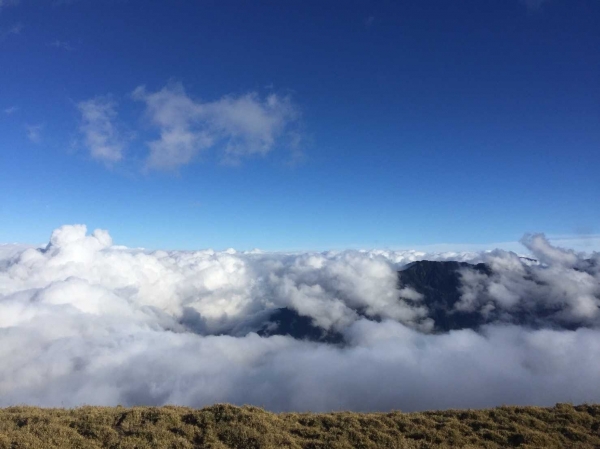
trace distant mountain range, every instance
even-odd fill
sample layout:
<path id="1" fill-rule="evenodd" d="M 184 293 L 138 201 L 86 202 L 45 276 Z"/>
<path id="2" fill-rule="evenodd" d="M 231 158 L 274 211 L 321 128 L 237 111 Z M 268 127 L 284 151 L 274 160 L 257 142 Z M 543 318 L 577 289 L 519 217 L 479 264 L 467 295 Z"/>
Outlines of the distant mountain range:
<path id="1" fill-rule="evenodd" d="M 461 278 L 463 270 L 469 270 L 482 276 L 490 277 L 494 274 L 491 267 L 484 263 L 472 264 L 464 262 L 446 261 L 432 261 L 422 260 L 410 264 L 398 272 L 398 285 L 403 288 L 408 287 L 424 296 L 420 300 L 398 299 L 415 306 L 424 306 L 428 312 L 427 317 L 434 321 L 433 333 L 439 333 L 463 329 L 477 329 L 486 324 L 495 323 L 512 324 L 536 328 L 548 327 L 567 329 L 575 329 L 585 324 L 577 322 L 565 322 L 556 318 L 561 313 L 561 306 L 549 305 L 542 301 L 522 301 L 513 307 L 509 313 L 501 309 L 482 310 L 483 306 L 472 310 L 462 310 L 457 306 L 463 294 Z M 260 336 L 281 335 L 289 335 L 297 339 L 334 343 L 342 343 L 344 339 L 340 333 L 323 329 L 315 325 L 310 317 L 302 316 L 296 311 L 288 307 L 274 309 L 268 320 L 257 332 Z M 588 271 L 594 269 L 596 263 L 592 260 L 585 260 L 583 265 L 574 269 L 581 271 Z M 538 263 L 533 259 L 523 258 L 526 265 Z"/>
<path id="2" fill-rule="evenodd" d="M 481 263 L 475 265 L 464 262 L 444 261 L 428 261 L 424 260 L 409 264 L 405 269 L 399 272 L 399 284 L 410 287 L 423 295 L 423 300 L 418 302 L 425 305 L 429 311 L 429 318 L 433 318 L 435 325 L 434 329 L 439 332 L 460 329 L 475 329 L 486 322 L 480 312 L 463 312 L 454 310 L 455 305 L 460 301 L 462 293 L 460 289 L 461 283 L 459 269 L 471 269 L 489 277 L 493 272 L 488 265 Z"/>
<path id="3" fill-rule="evenodd" d="M 269 318 L 268 322 L 259 329 L 257 333 L 261 336 L 282 335 L 288 335 L 296 339 L 324 342 L 337 344 L 343 342 L 343 337 L 339 332 L 325 330 L 313 324 L 312 319 L 309 317 L 299 315 L 295 310 L 286 307 L 274 309 Z"/>
<path id="4" fill-rule="evenodd" d="M 418 302 L 428 308 L 430 317 L 435 321 L 435 331 L 442 332 L 456 329 L 475 328 L 486 323 L 479 312 L 456 312 L 452 309 L 461 298 L 459 268 L 469 268 L 486 275 L 491 275 L 491 269 L 486 265 L 482 263 L 475 265 L 463 262 L 443 261 L 419 261 L 410 264 L 402 270 L 398 272 L 400 285 L 411 288 L 423 295 L 423 300 Z M 343 337 L 340 333 L 333 331 L 327 331 L 313 324 L 311 317 L 302 316 L 296 311 L 287 307 L 274 309 L 267 322 L 257 332 L 260 336 L 281 335 L 289 335 L 294 338 L 333 343 L 343 343 Z M 411 300 L 402 299 L 411 304 Z"/>

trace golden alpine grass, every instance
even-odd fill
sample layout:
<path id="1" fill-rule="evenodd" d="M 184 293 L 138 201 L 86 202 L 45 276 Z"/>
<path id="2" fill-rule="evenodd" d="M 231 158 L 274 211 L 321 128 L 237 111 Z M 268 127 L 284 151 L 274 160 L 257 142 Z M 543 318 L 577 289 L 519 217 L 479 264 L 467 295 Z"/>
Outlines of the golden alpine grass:
<path id="1" fill-rule="evenodd" d="M 51 409 L 23 406 L 0 409 L 0 449 L 105 448 L 163 448 L 260 449 L 283 448 L 297 449 L 404 448 L 600 448 L 600 405 L 580 405 L 558 404 L 553 408 L 531 407 L 501 407 L 484 410 L 455 410 L 406 413 L 397 411 L 386 413 L 362 413 L 346 412 L 324 413 L 272 413 L 256 407 L 220 404 L 201 409 L 170 406 L 158 407 L 103 407 L 89 406 L 73 409 Z"/>

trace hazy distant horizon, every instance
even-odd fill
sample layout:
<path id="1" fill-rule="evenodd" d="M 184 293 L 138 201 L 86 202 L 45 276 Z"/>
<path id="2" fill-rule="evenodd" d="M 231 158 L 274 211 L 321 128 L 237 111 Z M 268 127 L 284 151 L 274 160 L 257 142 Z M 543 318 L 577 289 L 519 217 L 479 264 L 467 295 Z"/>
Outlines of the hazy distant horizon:
<path id="1" fill-rule="evenodd" d="M 245 252 L 249 251 L 278 252 L 340 251 L 349 250 L 383 250 L 406 251 L 416 251 L 425 253 L 438 252 L 453 252 L 458 253 L 488 251 L 499 249 L 514 252 L 521 255 L 530 255 L 529 251 L 516 239 L 511 242 L 479 243 L 436 243 L 420 245 L 401 244 L 393 245 L 378 245 L 351 244 L 344 246 L 297 247 L 266 249 L 255 246 L 236 248 L 230 246 L 220 247 L 180 247 L 170 248 L 165 246 L 151 247 L 137 247 L 145 250 L 152 251 L 160 250 L 169 251 L 190 251 L 207 250 L 224 251 L 228 249 Z M 594 252 L 600 252 L 600 235 L 546 235 L 549 241 L 557 246 L 567 248 L 590 255 Z M 25 242 L 8 241 L 0 243 L 0 245 L 8 245 L 38 247 L 45 247 L 48 242 L 39 242 L 35 243 Z M 116 242 L 120 245 L 135 248 L 124 242 Z"/>

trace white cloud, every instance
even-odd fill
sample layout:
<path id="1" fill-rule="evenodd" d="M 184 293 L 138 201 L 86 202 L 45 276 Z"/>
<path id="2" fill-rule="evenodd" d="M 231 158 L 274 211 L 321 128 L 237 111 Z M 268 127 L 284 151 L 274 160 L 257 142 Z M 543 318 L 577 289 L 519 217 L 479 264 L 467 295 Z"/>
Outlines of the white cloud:
<path id="1" fill-rule="evenodd" d="M 543 234 L 525 235 L 522 241 L 539 263 L 526 263 L 514 253 L 498 250 L 485 254 L 484 259 L 494 272 L 490 276 L 466 268 L 462 272 L 463 296 L 456 308 L 464 311 L 495 310 L 500 317 L 511 320 L 523 313 L 534 315 L 540 324 L 547 323 L 570 326 L 584 324 L 596 327 L 600 324 L 600 253 L 595 253 L 590 256 L 567 249 L 552 246 Z"/>
<path id="2" fill-rule="evenodd" d="M 4 261 L 6 263 L 14 256 L 20 253 L 29 248 L 36 248 L 32 245 L 21 244 L 15 243 L 0 243 L 0 261 Z"/>
<path id="3" fill-rule="evenodd" d="M 200 102 L 189 97 L 180 83 L 172 83 L 157 92 L 148 92 L 144 86 L 137 87 L 132 95 L 134 99 L 145 103 L 147 116 L 160 133 L 159 139 L 149 142 L 150 155 L 147 161 L 148 168 L 163 169 L 172 169 L 190 163 L 201 151 L 214 147 L 220 148 L 223 162 L 237 163 L 244 157 L 255 155 L 265 155 L 274 149 L 279 143 L 297 148 L 297 136 L 287 133 L 290 126 L 299 120 L 299 113 L 288 97 L 271 94 L 262 99 L 257 93 L 250 93 L 239 96 L 226 96 L 214 102 Z"/>
<path id="4" fill-rule="evenodd" d="M 44 249 L 0 245 L 0 405 L 31 403 L 48 406 L 162 404 L 199 406 L 220 402 L 259 404 L 273 410 L 409 410 L 454 407 L 485 407 L 503 404 L 551 404 L 562 401 L 581 402 L 600 401 L 596 378 L 600 367 L 600 331 L 594 321 L 589 328 L 574 330 L 531 329 L 495 322 L 479 331 L 463 330 L 437 335 L 427 334 L 422 297 L 409 289 L 397 287 L 396 269 L 415 259 L 442 259 L 446 256 L 408 251 L 351 251 L 296 254 L 224 251 L 147 251 L 114 245 L 107 231 L 97 230 L 88 236 L 86 226 L 78 225 L 57 228 Z M 300 341 L 284 336 L 261 337 L 250 331 L 272 308 L 289 307 L 312 319 L 317 325 L 342 331 L 346 342 L 344 346 Z M 533 265 L 540 290 L 569 298 L 585 295 L 593 285 L 599 286 L 600 268 L 587 274 L 593 281 L 579 277 L 569 261 L 538 242 L 535 249 L 549 255 L 548 265 Z M 511 304 L 529 301 L 513 288 L 525 268 L 515 254 L 498 251 L 474 255 L 479 259 L 486 258 L 499 275 L 491 280 L 507 289 L 489 293 L 510 310 Z"/>
<path id="5" fill-rule="evenodd" d="M 11 107 L 6 108 L 2 111 L 7 115 L 11 115 L 19 110 L 19 108 L 15 106 L 11 106 Z"/>
<path id="6" fill-rule="evenodd" d="M 574 266 L 579 259 L 578 255 L 572 250 L 552 246 L 546 237 L 542 234 L 526 234 L 521 241 L 540 262 L 552 265 L 556 264 L 566 266 L 570 268 Z"/>
<path id="7" fill-rule="evenodd" d="M 115 122 L 117 117 L 116 106 L 116 102 L 109 97 L 96 97 L 89 100 L 80 102 L 77 106 L 81 116 L 80 132 L 83 133 L 84 143 L 93 158 L 100 160 L 106 163 L 113 163 L 121 160 L 125 149 L 126 141 L 119 130 Z"/>
<path id="8" fill-rule="evenodd" d="M 38 124 L 36 125 L 28 125 L 26 126 L 27 134 L 28 139 L 33 143 L 39 144 L 42 140 L 41 135 L 44 125 L 42 124 Z"/>

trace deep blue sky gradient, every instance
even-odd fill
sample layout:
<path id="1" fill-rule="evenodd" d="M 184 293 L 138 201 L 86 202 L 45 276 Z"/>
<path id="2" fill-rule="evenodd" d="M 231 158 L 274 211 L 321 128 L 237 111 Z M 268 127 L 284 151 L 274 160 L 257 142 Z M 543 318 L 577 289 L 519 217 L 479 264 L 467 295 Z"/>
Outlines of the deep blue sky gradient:
<path id="1" fill-rule="evenodd" d="M 525 232 L 556 234 L 600 233 L 600 2 L 593 0 L 547 0 L 537 7 L 520 0 L 334 1 L 76 1 L 57 3 L 25 0 L 0 10 L 0 242 L 44 242 L 53 228 L 70 222 L 108 229 L 116 243 L 155 248 L 271 248 L 409 247 L 442 242 L 473 243 L 516 241 Z M 130 99 L 131 92 L 142 83 L 155 92 L 172 80 L 181 82 L 192 97 L 208 101 L 248 92 L 289 94 L 302 114 L 303 162 L 289 166 L 289 150 L 280 146 L 264 157 L 245 158 L 239 166 L 222 165 L 212 150 L 174 172 L 143 171 L 141 161 L 147 154 L 148 130 L 142 122 L 143 105 Z M 124 161 L 110 168 L 91 158 L 81 144 L 77 103 L 107 93 L 118 102 L 119 122 L 133 136 Z M 41 126 L 39 143 L 27 138 L 27 126 Z M 56 40 L 68 43 L 69 50 L 49 45 Z M 17 24 L 23 25 L 19 33 L 6 32 Z"/>

